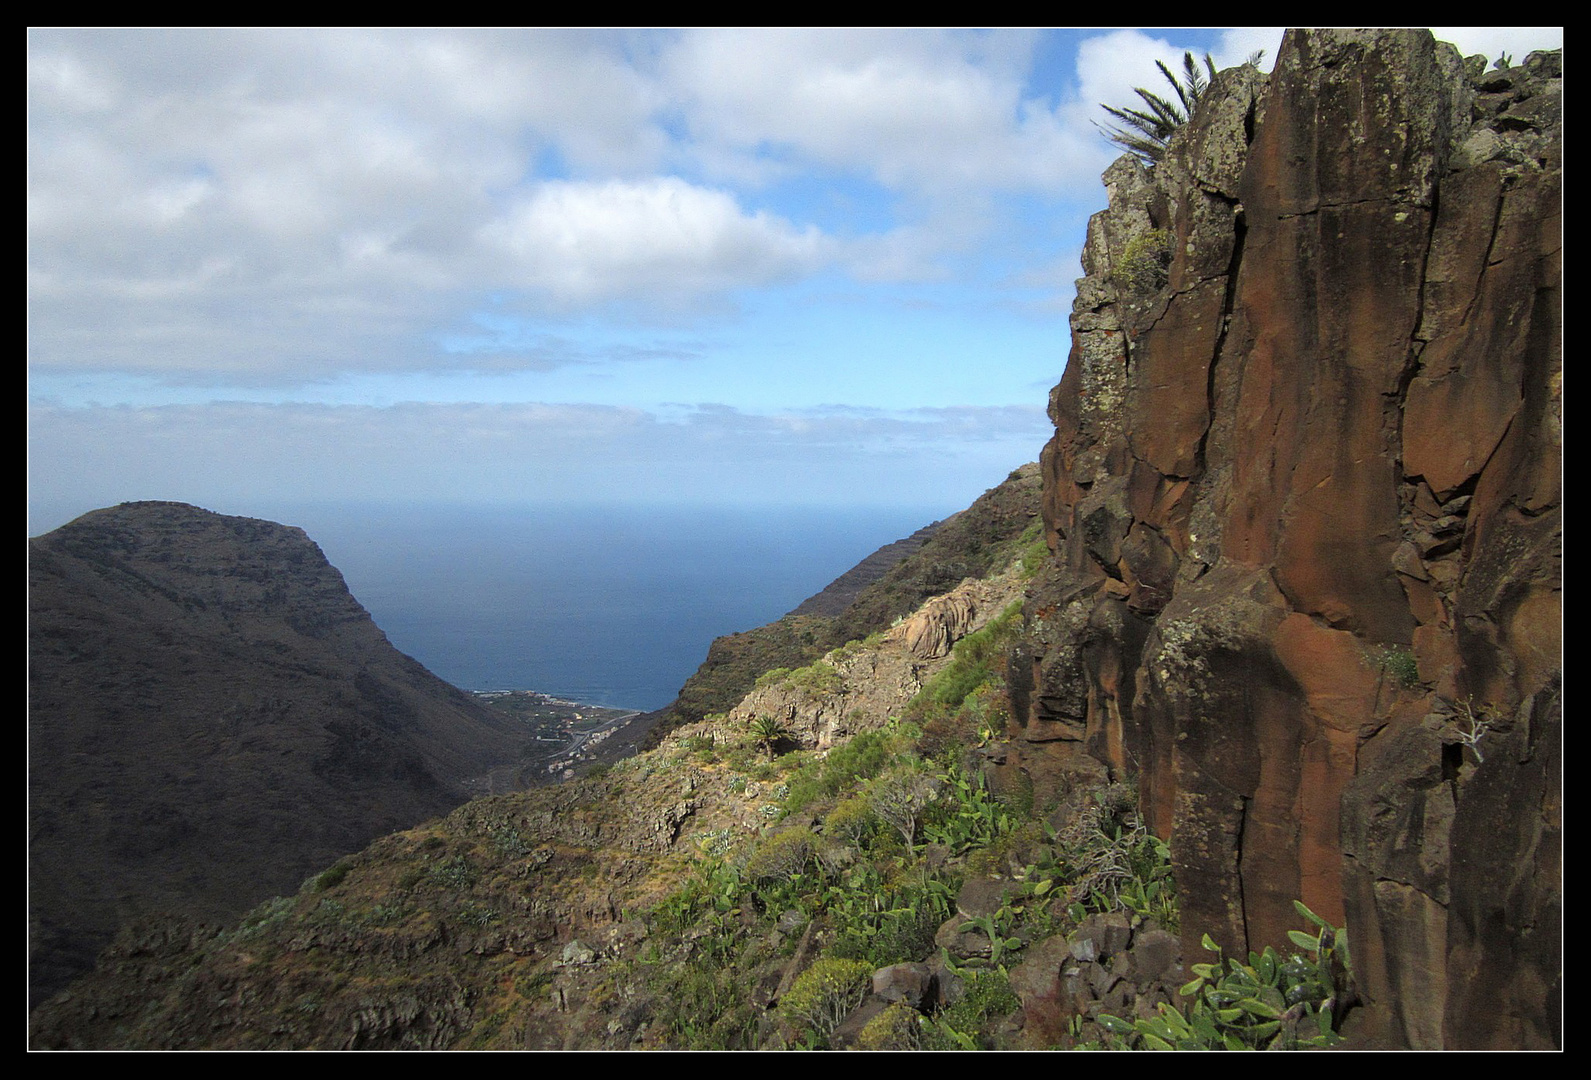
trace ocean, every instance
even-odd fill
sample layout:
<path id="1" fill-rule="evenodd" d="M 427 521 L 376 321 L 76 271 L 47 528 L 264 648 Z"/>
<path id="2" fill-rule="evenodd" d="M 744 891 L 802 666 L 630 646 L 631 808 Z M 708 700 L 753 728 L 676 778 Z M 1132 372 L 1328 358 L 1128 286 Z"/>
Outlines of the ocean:
<path id="1" fill-rule="evenodd" d="M 461 688 L 534 690 L 593 705 L 650 710 L 667 705 L 703 659 L 713 638 L 773 621 L 880 547 L 954 511 L 946 508 L 824 508 L 593 506 L 440 508 L 383 506 L 286 508 L 277 519 L 304 527 L 396 647 Z"/>

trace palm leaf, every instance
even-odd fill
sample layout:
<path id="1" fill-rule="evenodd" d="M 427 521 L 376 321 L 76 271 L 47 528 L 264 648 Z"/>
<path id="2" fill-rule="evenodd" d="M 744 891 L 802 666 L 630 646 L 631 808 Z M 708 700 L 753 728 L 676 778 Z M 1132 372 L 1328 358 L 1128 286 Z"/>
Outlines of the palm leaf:
<path id="1" fill-rule="evenodd" d="M 1142 87 L 1134 89 L 1146 108 L 1134 109 L 1100 105 L 1117 124 L 1095 124 L 1109 140 L 1120 148 L 1139 157 L 1147 165 L 1152 166 L 1162 158 L 1167 144 L 1174 133 L 1191 119 L 1199 102 L 1216 74 L 1213 58 L 1208 54 L 1203 57 L 1204 71 L 1189 50 L 1184 53 L 1181 75 L 1176 74 L 1163 62 L 1156 60 L 1156 67 L 1171 87 L 1176 99 L 1162 96 Z"/>

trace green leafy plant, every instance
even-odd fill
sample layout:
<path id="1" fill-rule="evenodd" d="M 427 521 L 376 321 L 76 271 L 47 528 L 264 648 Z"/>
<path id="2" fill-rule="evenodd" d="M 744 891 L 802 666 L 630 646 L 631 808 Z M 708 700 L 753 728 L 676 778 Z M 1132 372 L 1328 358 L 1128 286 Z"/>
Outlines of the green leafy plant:
<path id="1" fill-rule="evenodd" d="M 1377 655 L 1380 668 L 1392 682 L 1403 689 L 1411 690 L 1417 687 L 1420 681 L 1417 657 L 1408 647 L 1400 645 L 1388 645 L 1381 648 Z"/>
<path id="2" fill-rule="evenodd" d="M 946 846 L 952 855 L 961 855 L 972 849 L 984 847 L 995 843 L 1015 826 L 1015 820 L 1006 809 L 989 795 L 982 773 L 974 773 L 970 778 L 957 766 L 941 776 L 942 790 L 949 796 L 937 804 L 944 809 L 924 824 L 924 834 L 928 841 Z"/>
<path id="3" fill-rule="evenodd" d="M 458 855 L 444 862 L 435 865 L 430 868 L 430 876 L 435 883 L 445 888 L 456 890 L 466 889 L 475 884 L 479 877 L 479 871 L 464 855 Z"/>
<path id="4" fill-rule="evenodd" d="M 699 759 L 708 762 L 715 761 L 717 748 L 712 734 L 690 735 L 681 741 L 681 746 L 686 752 Z"/>
<path id="5" fill-rule="evenodd" d="M 1146 829 L 1136 807 L 1136 792 L 1131 784 L 1113 784 L 1096 790 L 1087 804 L 1055 838 L 1061 853 L 1059 864 L 1048 872 L 1049 879 L 1066 883 L 1068 909 L 1072 918 L 1079 921 L 1090 912 L 1124 911 L 1157 922 L 1165 929 L 1176 930 L 1180 921 L 1168 845 Z"/>
<path id="6" fill-rule="evenodd" d="M 778 745 L 791 739 L 789 728 L 781 721 L 774 717 L 759 715 L 751 721 L 751 731 L 754 744 L 764 749 L 769 761 L 773 761 Z"/>
<path id="7" fill-rule="evenodd" d="M 987 936 L 990 942 L 990 957 L 988 962 L 990 966 L 999 967 L 1006 952 L 1021 948 L 1023 944 L 1020 938 L 1006 935 L 1013 916 L 1019 909 L 1013 909 L 1007 905 L 1002 905 L 1001 909 L 992 915 L 974 916 L 963 923 L 959 928 L 962 933 L 976 928 Z"/>
<path id="8" fill-rule="evenodd" d="M 819 1045 L 824 1044 L 843 1020 L 864 999 L 872 971 L 871 966 L 863 961 L 823 957 L 815 962 L 795 980 L 790 990 L 779 1003 L 779 1012 L 788 1022 L 811 1033 Z"/>
<path id="9" fill-rule="evenodd" d="M 1203 60 L 1203 71 L 1191 52 L 1185 52 L 1180 77 L 1162 62 L 1156 60 L 1156 66 L 1172 90 L 1175 100 L 1140 87 L 1134 89 L 1144 105 L 1141 109 L 1122 108 L 1100 105 L 1116 123 L 1107 125 L 1096 124 L 1112 143 L 1151 166 L 1161 159 L 1171 136 L 1190 119 L 1216 70 L 1212 57 L 1207 53 Z"/>
<path id="10" fill-rule="evenodd" d="M 1173 251 L 1173 236 L 1167 229 L 1152 229 L 1133 238 L 1126 246 L 1111 271 L 1111 276 L 1120 291 L 1131 294 L 1141 294 L 1154 292 L 1166 284 Z"/>
<path id="11" fill-rule="evenodd" d="M 990 1032 L 998 1022 L 1021 1007 L 1021 1002 L 1012 990 L 1006 973 L 998 968 L 966 969 L 960 974 L 964 984 L 964 992 L 960 1000 L 931 1019 L 925 1030 L 924 1048 L 939 1050 L 975 1050 L 995 1048 L 995 1041 Z"/>
<path id="12" fill-rule="evenodd" d="M 1106 1014 L 1099 1018 L 1100 1025 L 1126 1049 L 1294 1049 L 1330 1047 L 1342 1041 L 1335 1031 L 1350 970 L 1346 931 L 1333 926 L 1296 900 L 1295 907 L 1314 929 L 1289 931 L 1289 940 L 1299 951 L 1284 956 L 1268 945 L 1262 953 L 1249 953 L 1247 964 L 1223 956 L 1221 948 L 1206 934 L 1202 946 L 1216 955 L 1216 962 L 1191 965 L 1195 978 L 1181 988 L 1181 995 L 1191 1001 L 1182 1011 L 1161 1004 L 1157 1016 L 1130 1021 Z"/>

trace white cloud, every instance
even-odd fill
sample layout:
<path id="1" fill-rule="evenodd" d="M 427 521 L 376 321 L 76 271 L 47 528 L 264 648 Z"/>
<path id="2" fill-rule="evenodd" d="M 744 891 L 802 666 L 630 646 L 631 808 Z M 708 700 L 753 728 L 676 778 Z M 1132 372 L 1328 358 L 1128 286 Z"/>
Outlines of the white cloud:
<path id="1" fill-rule="evenodd" d="M 837 268 L 864 282 L 954 280 L 978 259 L 1028 258 L 985 249 L 994 235 L 1013 249 L 1036 235 L 1028 215 L 1017 225 L 1000 199 L 1014 192 L 1049 214 L 1065 191 L 1091 191 L 1110 153 L 1076 109 L 1023 96 L 1035 35 L 936 31 L 712 31 L 673 33 L 425 31 L 60 31 L 28 33 L 28 362 L 35 372 L 119 372 L 193 384 L 306 383 L 354 372 L 456 370 L 460 359 L 436 344 L 483 307 L 566 320 L 615 304 L 631 319 L 725 310 L 726 294 Z M 787 177 L 786 191 L 736 189 L 731 179 Z M 866 207 L 856 218 L 835 208 L 853 196 Z"/>
<path id="2" fill-rule="evenodd" d="M 440 359 L 426 341 L 461 299 L 498 286 L 499 259 L 473 242 L 539 154 L 552 147 L 564 163 L 642 172 L 658 160 L 666 138 L 648 119 L 654 103 L 646 79 L 626 64 L 616 35 L 302 31 L 47 31 L 29 33 L 28 203 L 31 364 L 39 368 L 136 371 L 180 378 L 305 379 L 347 370 L 405 369 Z"/>
<path id="3" fill-rule="evenodd" d="M 264 503 L 366 500 L 497 503 L 635 496 L 657 501 L 736 503 L 933 504 L 967 502 L 1017 464 L 1035 458 L 1049 429 L 1041 407 L 926 409 L 894 414 L 873 410 L 816 410 L 765 416 L 712 405 L 673 409 L 671 419 L 637 409 L 528 403 L 509 405 L 411 403 L 389 407 L 220 403 L 142 408 L 35 408 L 29 414 L 29 532 L 34 535 L 98 506 L 136 499 L 174 499 L 239 513 Z"/>
<path id="4" fill-rule="evenodd" d="M 727 192 L 697 187 L 672 176 L 641 181 L 547 182 L 482 231 L 484 240 L 512 260 L 505 271 L 517 285 L 548 293 L 562 304 L 583 304 L 639 295 L 683 302 L 698 296 L 781 281 L 818 268 L 835 249 L 814 227 L 798 230 L 789 223 L 762 212 L 746 213 Z"/>
<path id="5" fill-rule="evenodd" d="M 1022 98 L 1022 83 L 1031 60 L 1031 35 L 877 30 L 706 30 L 685 34 L 664 56 L 662 66 L 670 87 L 679 95 L 691 134 L 708 160 L 730 164 L 739 154 L 745 175 L 811 165 L 858 172 L 909 194 L 949 194 L 986 186 L 1051 190 L 1097 171 L 1104 164 L 1083 133 L 1068 127 L 1043 104 Z"/>
<path id="6" fill-rule="evenodd" d="M 1280 27 L 1244 27 L 1227 29 L 1222 34 L 1221 42 L 1212 52 L 1218 68 L 1223 69 L 1245 63 L 1254 52 L 1263 50 L 1260 68 L 1268 73 L 1273 69 L 1285 29 Z"/>

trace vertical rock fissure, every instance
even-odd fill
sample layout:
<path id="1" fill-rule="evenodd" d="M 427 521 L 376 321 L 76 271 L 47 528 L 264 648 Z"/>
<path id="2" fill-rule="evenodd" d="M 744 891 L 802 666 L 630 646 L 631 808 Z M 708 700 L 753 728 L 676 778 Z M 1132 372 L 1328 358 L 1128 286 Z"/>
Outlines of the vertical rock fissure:
<path id="1" fill-rule="evenodd" d="M 1206 398 L 1207 422 L 1198 440 L 1195 452 L 1196 469 L 1194 475 L 1203 475 L 1206 469 L 1207 445 L 1217 412 L 1217 376 L 1236 305 L 1239 279 L 1247 230 L 1246 220 L 1241 205 L 1234 200 L 1229 200 L 1235 209 L 1233 220 L 1233 246 L 1226 273 L 1220 316 L 1220 323 L 1206 377 Z"/>
<path id="2" fill-rule="evenodd" d="M 1240 807 L 1234 841 L 1235 849 L 1235 865 L 1237 889 L 1237 927 L 1243 938 L 1238 944 L 1240 955 L 1250 948 L 1249 933 L 1249 874 L 1245 872 L 1245 841 L 1249 828 L 1249 820 L 1253 801 L 1251 796 L 1239 795 Z"/>
<path id="3" fill-rule="evenodd" d="M 1505 179 L 1494 201 L 1493 208 L 1493 217 L 1486 256 L 1477 269 L 1471 296 L 1460 318 L 1460 324 L 1468 324 L 1483 293 L 1483 286 L 1489 268 L 1502 260 L 1495 258 L 1497 243 L 1502 233 L 1502 221 L 1508 194 L 1514 185 L 1512 179 Z"/>

